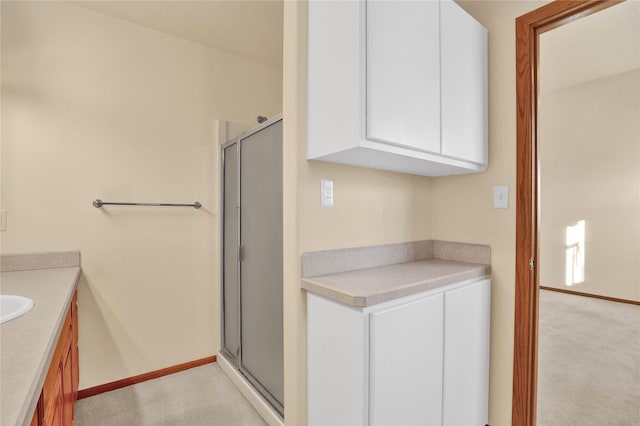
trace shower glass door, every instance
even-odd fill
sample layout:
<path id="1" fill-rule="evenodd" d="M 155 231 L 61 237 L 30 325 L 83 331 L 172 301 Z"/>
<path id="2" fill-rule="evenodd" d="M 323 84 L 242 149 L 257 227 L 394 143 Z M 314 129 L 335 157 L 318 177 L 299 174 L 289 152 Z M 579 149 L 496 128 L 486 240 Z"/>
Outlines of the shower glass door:
<path id="1" fill-rule="evenodd" d="M 276 118 L 266 122 L 257 128 L 242 135 L 224 148 L 224 196 L 223 259 L 224 343 L 225 355 L 237 362 L 238 369 L 275 409 L 282 415 L 284 402 L 283 346 L 282 197 L 282 118 Z"/>

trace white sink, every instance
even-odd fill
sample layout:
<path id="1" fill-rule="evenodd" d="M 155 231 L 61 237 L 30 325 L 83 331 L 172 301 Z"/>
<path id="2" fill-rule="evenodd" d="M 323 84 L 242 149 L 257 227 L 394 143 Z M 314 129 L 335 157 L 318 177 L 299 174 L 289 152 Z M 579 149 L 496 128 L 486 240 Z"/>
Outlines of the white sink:
<path id="1" fill-rule="evenodd" d="M 33 300 L 21 296 L 11 295 L 0 295 L 0 324 L 13 319 L 14 319 L 27 313 L 33 309 L 34 305 Z"/>

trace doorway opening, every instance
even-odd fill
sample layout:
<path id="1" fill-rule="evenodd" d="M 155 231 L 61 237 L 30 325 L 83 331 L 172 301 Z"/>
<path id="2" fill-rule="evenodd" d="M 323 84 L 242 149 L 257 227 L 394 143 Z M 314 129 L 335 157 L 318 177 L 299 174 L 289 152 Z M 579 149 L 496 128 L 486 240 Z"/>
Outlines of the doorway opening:
<path id="1" fill-rule="evenodd" d="M 512 411 L 512 425 L 536 425 L 538 309 L 539 269 L 536 264 L 539 257 L 539 143 L 538 139 L 539 43 L 540 35 L 553 29 L 620 3 L 622 1 L 555 1 L 516 19 L 517 160 L 516 242 L 516 269 L 514 357 Z M 578 256 L 575 263 L 579 266 Z"/>

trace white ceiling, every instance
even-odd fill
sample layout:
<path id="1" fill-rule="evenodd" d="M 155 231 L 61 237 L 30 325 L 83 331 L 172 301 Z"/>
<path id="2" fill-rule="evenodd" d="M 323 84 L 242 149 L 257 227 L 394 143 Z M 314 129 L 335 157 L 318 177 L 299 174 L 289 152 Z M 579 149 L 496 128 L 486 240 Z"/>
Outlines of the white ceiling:
<path id="1" fill-rule="evenodd" d="M 575 21 L 542 34 L 540 38 L 540 79 L 541 91 L 545 92 L 594 80 L 640 68 L 640 0 L 629 0 L 584 18 Z"/>
<path id="2" fill-rule="evenodd" d="M 283 0 L 234 0 L 166 1 L 154 0 L 120 1 L 71 1 L 71 3 L 88 9 L 199 43 L 236 55 L 244 57 L 279 68 L 282 66 L 283 14 Z"/>

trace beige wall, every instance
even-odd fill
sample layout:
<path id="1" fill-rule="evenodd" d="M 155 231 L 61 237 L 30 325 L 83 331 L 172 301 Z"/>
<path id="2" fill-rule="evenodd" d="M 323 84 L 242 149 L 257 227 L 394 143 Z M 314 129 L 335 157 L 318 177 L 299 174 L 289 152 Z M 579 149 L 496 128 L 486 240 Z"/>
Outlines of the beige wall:
<path id="1" fill-rule="evenodd" d="M 300 166 L 298 171 L 299 235 L 300 253 L 321 250 L 431 239 L 431 178 L 395 173 L 385 172 L 315 161 L 307 161 L 302 148 L 299 157 Z M 320 179 L 328 179 L 333 181 L 334 189 L 334 207 L 328 208 L 320 206 Z"/>
<path id="2" fill-rule="evenodd" d="M 492 294 L 490 384 L 490 402 L 489 423 L 494 426 L 511 424 L 512 371 L 513 362 L 515 247 L 516 107 L 515 80 L 515 18 L 539 7 L 546 2 L 512 1 L 460 1 L 459 4 L 487 28 L 489 33 L 489 166 L 487 172 L 480 174 L 437 178 L 432 180 L 432 192 L 433 238 L 437 239 L 490 244 L 492 253 Z M 510 191 L 509 209 L 504 210 L 492 209 L 492 185 L 509 185 Z"/>
<path id="3" fill-rule="evenodd" d="M 539 129 L 541 168 L 540 281 L 542 285 L 607 296 L 640 301 L 640 69 L 549 92 L 544 91 L 545 73 L 541 73 L 541 88 Z M 567 227 L 571 227 L 580 221 L 585 221 L 583 250 L 584 262 L 567 262 Z M 567 270 L 575 272 L 568 283 L 566 279 Z M 545 53 L 544 44 L 540 52 Z"/>
<path id="4" fill-rule="evenodd" d="M 79 286 L 79 313 L 81 389 L 216 354 L 219 330 L 216 258 L 217 248 L 217 150 L 214 120 L 223 119 L 253 126 L 257 114 L 270 116 L 281 111 L 282 74 L 279 70 L 61 2 L 2 2 L 2 209 L 8 211 L 8 228 L 1 235 L 3 253 L 80 249 L 84 273 Z M 93 199 L 120 201 L 202 202 L 203 209 L 110 207 L 97 210 L 90 205 Z"/>
<path id="5" fill-rule="evenodd" d="M 306 95 L 306 4 L 302 2 L 285 2 L 284 55 L 284 91 L 283 106 L 285 119 L 284 142 L 284 159 L 285 271 L 285 418 L 288 425 L 306 424 L 306 307 L 304 292 L 300 289 L 300 255 L 308 251 L 431 239 L 431 179 L 427 178 L 306 160 Z M 334 181 L 334 208 L 324 208 L 320 206 L 320 178 Z"/>

